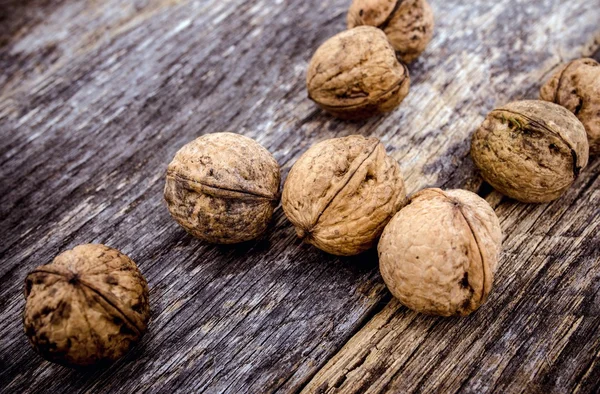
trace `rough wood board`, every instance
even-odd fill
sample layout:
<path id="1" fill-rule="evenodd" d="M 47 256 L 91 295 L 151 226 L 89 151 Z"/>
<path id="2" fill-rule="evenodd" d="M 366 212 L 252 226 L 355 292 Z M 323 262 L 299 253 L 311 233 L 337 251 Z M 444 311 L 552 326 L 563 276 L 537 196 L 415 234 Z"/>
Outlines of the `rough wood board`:
<path id="1" fill-rule="evenodd" d="M 600 159 L 595 162 L 560 201 L 545 206 L 531 206 L 503 200 L 496 206 L 505 233 L 504 250 L 492 295 L 487 303 L 476 313 L 466 318 L 447 319 L 416 314 L 395 301 L 391 302 L 348 342 L 305 388 L 305 393 L 454 392 L 485 392 L 514 393 L 523 392 L 556 393 L 574 392 L 597 393 L 600 389 L 600 240 L 600 176 Z M 501 200 L 494 191 L 489 200 Z"/>
<path id="2" fill-rule="evenodd" d="M 493 106 L 516 97 L 533 97 L 540 82 L 560 61 L 592 52 L 600 40 L 598 1 L 485 2 L 433 1 L 438 27 L 433 43 L 411 70 L 414 86 L 401 108 L 388 116 L 357 123 L 340 122 L 322 113 L 305 97 L 304 73 L 312 52 L 325 39 L 343 28 L 347 1 L 138 0 L 130 2 L 6 0 L 0 4 L 2 46 L 0 50 L 0 232 L 0 336 L 0 390 L 8 392 L 55 392 L 58 384 L 63 391 L 128 392 L 148 390 L 226 392 L 298 391 L 388 298 L 377 272 L 374 252 L 351 259 L 335 259 L 299 242 L 279 209 L 269 232 L 263 239 L 236 247 L 211 247 L 188 236 L 170 219 L 161 199 L 165 167 L 178 148 L 197 135 L 214 131 L 236 131 L 255 138 L 275 154 L 285 173 L 304 150 L 318 140 L 357 133 L 379 137 L 401 165 L 410 192 L 429 185 L 478 188 L 479 182 L 468 156 L 468 136 Z M 146 338 L 125 359 L 104 371 L 73 372 L 43 361 L 29 348 L 21 327 L 22 285 L 26 272 L 78 243 L 101 242 L 120 249 L 137 262 L 151 284 L 153 318 Z M 581 197 L 592 202 L 571 215 L 569 197 L 547 208 L 505 205 L 544 224 L 553 208 L 563 215 L 554 230 L 568 228 L 576 216 L 592 224 L 598 221 L 597 191 L 580 185 Z M 574 339 L 564 345 L 581 349 L 582 358 L 565 360 L 584 370 L 591 351 L 598 353 L 598 319 L 579 323 L 590 342 L 586 347 Z M 512 230 L 522 250 L 532 251 L 524 223 L 507 214 L 505 231 Z M 546 237 L 541 229 L 536 243 L 548 248 L 566 248 L 561 231 Z M 541 293 L 556 280 L 551 270 L 542 269 L 536 279 Z M 531 343 L 545 344 L 561 326 L 548 325 Z M 588 262 L 575 267 L 597 267 L 597 244 L 588 242 Z M 474 373 L 462 389 L 474 392 L 487 381 Z M 506 294 L 519 291 L 523 281 L 504 283 Z M 519 264 L 533 270 L 548 266 L 524 258 Z M 587 365 L 588 381 L 597 376 L 598 360 Z M 544 298 L 531 298 L 520 318 Z M 495 384 L 510 384 L 510 368 Z M 594 185 L 593 170 L 579 180 Z M 411 366 L 403 373 L 415 373 L 413 383 L 422 377 Z M 441 321 L 458 329 L 464 322 Z M 464 368 L 472 368 L 482 360 L 472 360 Z M 425 345 L 431 348 L 436 342 L 426 338 Z M 553 376 L 548 370 L 539 370 L 540 375 Z M 591 167 L 598 173 L 597 159 Z"/>

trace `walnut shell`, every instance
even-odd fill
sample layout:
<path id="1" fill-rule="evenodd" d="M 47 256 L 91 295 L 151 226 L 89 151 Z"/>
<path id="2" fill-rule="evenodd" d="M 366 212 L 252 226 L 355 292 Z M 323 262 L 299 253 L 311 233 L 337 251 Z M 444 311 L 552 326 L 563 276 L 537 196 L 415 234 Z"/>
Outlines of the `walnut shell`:
<path id="1" fill-rule="evenodd" d="M 506 105 L 491 112 L 473 136 L 471 150 L 472 158 L 486 181 L 503 194 L 523 202 L 538 203 L 551 201 L 561 196 L 571 185 L 588 162 L 588 143 L 584 127 L 574 115 L 563 107 L 544 101 L 518 101 Z"/>
<path id="2" fill-rule="evenodd" d="M 309 65 L 307 76 L 307 86 L 309 97 L 325 110 L 340 118 L 351 119 L 367 117 L 379 113 L 389 112 L 398 106 L 408 93 L 410 84 L 409 70 L 397 58 L 393 48 L 381 30 L 367 26 L 362 26 L 335 35 L 318 48 Z"/>
<path id="3" fill-rule="evenodd" d="M 495 212 L 487 202 L 472 192 L 460 190 L 425 189 L 412 196 L 409 203 L 395 215 L 386 227 L 378 244 L 379 262 L 381 274 L 390 292 L 410 309 L 423 313 L 444 316 L 467 315 L 478 309 L 486 300 L 491 289 L 501 247 L 502 235 L 500 224 Z"/>
<path id="4" fill-rule="evenodd" d="M 168 166 L 164 196 L 171 215 L 184 229 L 197 238 L 213 243 L 228 244 L 243 242 L 256 238 L 266 230 L 279 199 L 280 170 L 277 162 L 267 150 L 251 138 L 231 133 L 215 133 L 202 136 L 182 147 Z"/>
<path id="5" fill-rule="evenodd" d="M 289 220 L 293 223 L 300 238 L 326 252 L 337 255 L 355 255 L 370 249 L 375 243 L 389 220 L 405 203 L 406 196 L 404 184 L 398 163 L 394 159 L 387 155 L 383 146 L 376 138 L 367 138 L 356 135 L 347 137 L 325 140 L 315 145 L 305 152 L 293 166 L 285 182 L 282 197 L 282 207 Z"/>
<path id="6" fill-rule="evenodd" d="M 425 0 L 353 0 L 347 15 L 347 25 L 349 29 L 363 25 L 373 26 L 383 30 L 393 47 L 398 53 L 403 62 L 409 63 L 415 60 L 425 49 L 433 37 L 434 25 L 434 16 L 430 4 Z"/>
<path id="7" fill-rule="evenodd" d="M 59 255 L 49 264 L 38 267 L 27 275 L 25 286 L 25 299 L 24 324 L 25 332 L 36 351 L 47 360 L 71 367 L 111 362 L 123 356 L 134 343 L 138 342 L 146 330 L 150 315 L 147 283 L 134 262 L 117 250 L 103 245 L 90 244 L 78 246 Z"/>
<path id="8" fill-rule="evenodd" d="M 545 85 L 540 89 L 540 98 L 563 106 L 576 115 L 586 129 L 591 154 L 600 154 L 600 64 L 593 59 L 587 58 L 581 58 L 573 61 L 561 67 Z"/>

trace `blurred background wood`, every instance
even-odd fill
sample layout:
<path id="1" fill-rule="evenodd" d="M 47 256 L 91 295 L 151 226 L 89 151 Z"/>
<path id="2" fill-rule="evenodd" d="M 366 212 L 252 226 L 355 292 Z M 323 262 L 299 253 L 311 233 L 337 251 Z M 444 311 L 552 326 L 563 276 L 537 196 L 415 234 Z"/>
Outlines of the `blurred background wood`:
<path id="1" fill-rule="evenodd" d="M 564 198 L 547 205 L 525 205 L 500 197 L 481 182 L 468 155 L 470 135 L 492 108 L 513 99 L 536 98 L 539 86 L 561 62 L 584 55 L 600 57 L 600 0 L 478 1 L 471 2 L 431 0 L 437 23 L 434 39 L 420 59 L 411 66 L 412 90 L 399 109 L 391 114 L 361 122 L 340 122 L 317 109 L 307 98 L 303 79 L 308 61 L 319 44 L 345 27 L 346 0 L 138 0 L 127 2 L 114 0 L 0 0 L 0 361 L 0 392 L 17 392 L 294 392 L 303 389 L 312 392 L 591 392 L 600 391 L 600 161 L 596 157 Z M 262 239 L 234 247 L 210 246 L 190 237 L 170 218 L 162 200 L 165 168 L 177 149 L 196 136 L 216 131 L 234 131 L 254 138 L 276 155 L 285 177 L 294 161 L 315 141 L 358 133 L 379 137 L 400 164 L 410 193 L 427 186 L 464 187 L 488 197 L 497 209 L 507 238 L 494 290 L 481 310 L 466 319 L 445 319 L 416 315 L 392 300 L 379 277 L 375 251 L 353 258 L 334 258 L 300 242 L 279 207 L 268 233 Z M 135 259 L 151 285 L 152 320 L 144 340 L 126 357 L 107 369 L 74 371 L 43 361 L 29 346 L 22 331 L 23 283 L 26 272 L 79 243 L 106 243 Z"/>

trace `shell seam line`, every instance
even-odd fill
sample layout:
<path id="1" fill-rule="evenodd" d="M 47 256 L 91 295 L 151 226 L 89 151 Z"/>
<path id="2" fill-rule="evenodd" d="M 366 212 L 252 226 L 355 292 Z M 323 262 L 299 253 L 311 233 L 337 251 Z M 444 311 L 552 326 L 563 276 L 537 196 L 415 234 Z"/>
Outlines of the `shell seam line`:
<path id="1" fill-rule="evenodd" d="M 80 279 L 79 282 L 98 295 L 119 312 L 126 322 L 133 326 L 139 336 L 143 330 L 134 322 L 124 313 L 120 307 L 108 299 L 101 291 L 97 289 L 92 285 L 85 281 Z"/>
<path id="2" fill-rule="evenodd" d="M 478 251 L 481 259 L 482 265 L 483 277 L 483 281 L 482 285 L 483 285 L 482 291 L 479 302 L 481 303 L 485 297 L 485 286 L 486 280 L 489 275 L 486 270 L 486 266 L 484 257 L 481 248 L 480 242 L 471 224 L 465 215 L 460 204 L 459 204 L 458 209 L 461 215 L 467 224 L 477 246 Z M 432 189 L 433 190 L 451 202 L 455 201 L 449 197 L 444 191 Z"/>
<path id="3" fill-rule="evenodd" d="M 526 119 L 531 123 L 536 125 L 556 136 L 565 143 L 570 150 L 573 160 L 573 172 L 576 179 L 579 175 L 582 168 L 578 166 L 578 156 L 572 144 L 559 133 L 546 125 L 540 123 L 526 115 L 506 109 L 500 108 L 492 111 L 492 113 L 504 111 L 516 115 L 521 116 Z"/>
<path id="4" fill-rule="evenodd" d="M 85 307 L 83 309 L 81 305 L 78 305 L 83 316 L 87 324 L 89 332 L 93 339 L 94 343 L 96 346 L 97 350 L 100 350 L 102 347 L 98 340 L 98 338 L 91 325 L 88 318 L 87 311 Z M 87 300 L 87 296 L 84 290 L 80 287 L 80 288 L 76 289 L 81 292 L 86 300 Z"/>
<path id="5" fill-rule="evenodd" d="M 480 303 L 484 300 L 485 296 L 486 285 L 486 281 L 489 275 L 486 269 L 486 264 L 485 259 L 482 252 L 480 242 L 470 222 L 465 215 L 461 206 L 458 207 L 458 208 L 461 215 L 467 224 L 477 246 L 478 250 L 481 260 L 483 275 L 482 292 L 479 301 Z"/>
<path id="6" fill-rule="evenodd" d="M 395 13 L 396 13 L 402 4 L 403 4 L 404 0 L 397 0 L 395 5 L 388 17 L 381 24 L 377 26 L 376 27 L 382 30 L 385 30 L 388 26 L 393 18 Z"/>
<path id="7" fill-rule="evenodd" d="M 367 99 L 367 104 L 370 104 L 369 101 L 375 101 L 388 94 L 399 87 L 410 77 L 408 67 L 402 62 L 399 63 L 403 66 L 404 72 L 404 78 L 401 79 L 395 84 L 387 90 L 368 100 Z M 322 104 L 309 95 L 310 99 L 316 102 L 325 109 L 330 109 L 334 110 L 339 109 L 350 109 L 361 106 L 365 105 L 365 102 L 355 104 L 347 105 L 337 105 L 339 106 Z"/>
<path id="8" fill-rule="evenodd" d="M 198 185 L 202 187 L 206 187 L 225 191 L 238 193 L 246 195 L 250 197 L 269 200 L 276 201 L 278 200 L 277 195 L 273 196 L 266 195 L 257 192 L 253 192 L 245 190 L 241 190 L 230 188 L 223 187 L 200 182 L 173 172 L 174 171 L 167 171 L 167 176 L 184 181 L 192 183 Z"/>
<path id="9" fill-rule="evenodd" d="M 553 102 L 557 104 L 558 104 L 558 95 L 560 91 L 564 77 L 565 74 L 567 70 L 570 67 L 574 64 L 574 61 L 571 61 L 563 70 L 560 75 L 559 78 L 554 96 Z"/>
<path id="10" fill-rule="evenodd" d="M 126 322 L 133 326 L 139 335 L 142 331 L 135 323 L 130 320 L 128 316 L 116 305 L 112 302 L 98 290 L 96 288 L 80 278 L 78 282 L 85 286 L 98 295 L 119 312 Z M 33 271 L 27 276 L 37 273 L 45 273 L 54 275 L 59 276 L 67 280 L 68 280 L 64 274 L 53 270 L 47 270 L 37 269 Z"/>
<path id="11" fill-rule="evenodd" d="M 310 229 L 305 230 L 309 234 L 307 235 L 312 235 L 312 232 L 319 222 L 323 214 L 329 207 L 342 191 L 354 177 L 358 171 L 371 156 L 372 156 L 379 144 L 379 141 L 374 141 L 373 146 L 370 151 L 362 161 L 356 168 L 353 173 L 349 176 L 345 183 L 339 188 L 325 206 L 320 212 Z"/>

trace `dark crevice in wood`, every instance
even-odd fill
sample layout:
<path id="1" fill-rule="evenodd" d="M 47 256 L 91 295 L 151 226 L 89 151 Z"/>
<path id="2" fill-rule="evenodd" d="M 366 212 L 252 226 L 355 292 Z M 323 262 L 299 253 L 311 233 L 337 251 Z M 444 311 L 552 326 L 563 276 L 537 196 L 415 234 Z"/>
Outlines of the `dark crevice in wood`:
<path id="1" fill-rule="evenodd" d="M 387 306 L 392 299 L 392 296 L 387 289 L 384 295 L 379 302 L 375 304 L 365 312 L 364 316 L 358 321 L 352 330 L 348 332 L 340 343 L 331 354 L 333 358 L 346 344 L 354 336 L 369 322 Z M 319 363 L 312 373 L 307 375 L 302 383 L 298 385 L 295 391 L 297 393 L 301 392 L 313 378 L 327 363 L 331 359 L 325 359 L 320 363 Z M 277 390 L 281 387 L 280 385 Z"/>
<path id="2" fill-rule="evenodd" d="M 419 343 L 411 352 L 404 362 L 400 366 L 396 368 L 396 371 L 394 375 L 396 375 L 405 368 L 406 365 L 411 361 L 423 344 L 425 344 L 427 339 L 438 325 L 442 322 L 444 318 L 438 316 L 432 323 L 428 328 L 423 339 Z M 423 374 L 414 392 L 419 392 L 418 388 L 422 385 L 427 378 L 427 374 Z M 389 387 L 393 380 L 393 379 L 389 379 L 385 386 L 382 388 L 381 392 L 389 392 Z"/>
<path id="3" fill-rule="evenodd" d="M 481 198 L 486 199 L 489 195 L 495 191 L 495 189 L 488 183 L 484 181 L 483 181 L 480 186 L 476 192 L 476 194 L 480 196 Z"/>

